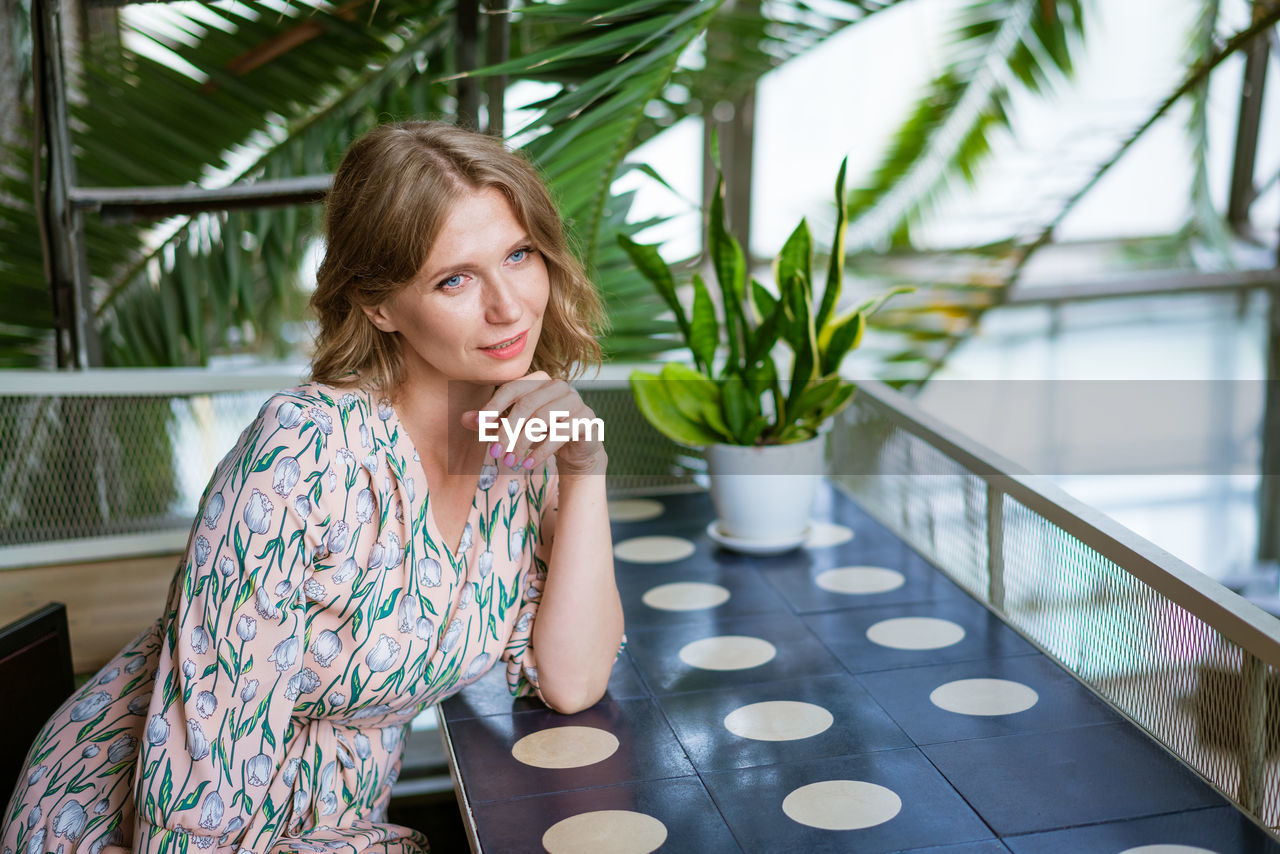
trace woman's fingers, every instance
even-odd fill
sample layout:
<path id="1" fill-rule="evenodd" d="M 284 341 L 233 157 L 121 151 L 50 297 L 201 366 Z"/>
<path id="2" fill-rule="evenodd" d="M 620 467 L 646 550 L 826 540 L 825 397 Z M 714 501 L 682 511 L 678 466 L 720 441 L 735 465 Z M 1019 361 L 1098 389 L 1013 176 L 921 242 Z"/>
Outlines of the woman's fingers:
<path id="1" fill-rule="evenodd" d="M 485 441 L 496 441 L 502 447 L 493 457 L 509 467 L 531 469 L 568 446 L 569 463 L 586 463 L 601 449 L 602 429 L 594 413 L 567 382 L 552 379 L 543 372 L 537 372 L 524 378 L 507 383 L 497 389 L 482 411 L 487 417 L 477 419 Z"/>

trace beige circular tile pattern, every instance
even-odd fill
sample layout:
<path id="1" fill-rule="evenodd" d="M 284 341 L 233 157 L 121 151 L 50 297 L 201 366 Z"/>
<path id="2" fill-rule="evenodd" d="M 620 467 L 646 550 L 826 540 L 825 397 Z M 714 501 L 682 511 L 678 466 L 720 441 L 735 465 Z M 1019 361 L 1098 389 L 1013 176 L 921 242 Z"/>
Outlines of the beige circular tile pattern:
<path id="1" fill-rule="evenodd" d="M 660 502 L 649 499 L 620 499 L 607 502 L 608 514 L 611 521 L 628 522 L 648 521 L 657 518 L 663 514 L 664 506 Z"/>
<path id="2" fill-rule="evenodd" d="M 952 621 L 928 617 L 904 617 L 880 621 L 869 627 L 866 633 L 868 639 L 880 646 L 906 650 L 926 650 L 942 648 L 959 643 L 965 636 L 965 629 Z"/>
<path id="3" fill-rule="evenodd" d="M 582 767 L 602 761 L 613 755 L 619 747 L 619 741 L 612 733 L 594 727 L 574 726 L 563 726 L 545 729 L 526 735 L 514 744 L 511 751 L 514 758 L 524 764 L 539 768 L 558 769 Z"/>
<path id="4" fill-rule="evenodd" d="M 811 530 L 805 542 L 806 548 L 818 548 L 836 546 L 849 541 L 854 538 L 854 531 L 846 526 L 833 523 L 814 521 L 811 525 Z"/>
<path id="5" fill-rule="evenodd" d="M 1024 684 L 1008 680 L 983 678 L 953 681 L 939 686 L 930 695 L 930 701 L 942 709 L 959 714 L 982 716 L 994 716 L 1014 714 L 1029 709 L 1038 702 L 1038 692 Z"/>
<path id="6" fill-rule="evenodd" d="M 642 602 L 651 608 L 670 611 L 688 611 L 715 608 L 730 599 L 730 591 L 719 585 L 700 582 L 676 582 L 653 587 L 642 595 Z"/>
<path id="7" fill-rule="evenodd" d="M 785 814 L 798 823 L 826 830 L 852 830 L 872 827 L 889 821 L 901 811 L 902 803 L 898 795 L 890 789 L 869 782 L 844 780 L 831 780 L 806 785 L 796 789 L 786 796 L 782 805 Z"/>
<path id="8" fill-rule="evenodd" d="M 655 535 L 630 538 L 617 543 L 614 548 L 615 557 L 632 562 L 641 563 L 660 563 L 677 561 L 692 555 L 696 549 L 693 542 L 685 538 L 671 536 Z"/>
<path id="9" fill-rule="evenodd" d="M 768 701 L 746 705 L 738 708 L 725 717 L 724 726 L 731 732 L 741 737 L 764 741 L 787 741 L 804 739 L 825 732 L 833 723 L 833 717 L 827 709 L 814 704 L 796 701 Z"/>
<path id="10" fill-rule="evenodd" d="M 1213 850 L 1199 847 L 1176 844 L 1152 844 L 1126 849 L 1118 854 L 1219 854 Z"/>
<path id="11" fill-rule="evenodd" d="M 667 838 L 668 830 L 661 821 L 647 814 L 625 810 L 603 810 L 578 814 L 562 820 L 551 826 L 542 836 L 542 843 L 548 854 L 598 854 L 605 851 L 614 854 L 647 854 L 661 847 Z"/>
<path id="12" fill-rule="evenodd" d="M 830 592 L 855 595 L 862 595 L 886 592 L 902 586 L 905 582 L 905 577 L 897 571 L 880 567 L 854 566 L 827 570 L 817 576 L 815 582 L 819 587 Z"/>
<path id="13" fill-rule="evenodd" d="M 688 665 L 701 669 L 724 671 L 747 669 L 759 666 L 773 659 L 776 654 L 775 646 L 760 638 L 745 636 L 726 635 L 705 638 L 686 644 L 679 652 L 679 658 Z"/>

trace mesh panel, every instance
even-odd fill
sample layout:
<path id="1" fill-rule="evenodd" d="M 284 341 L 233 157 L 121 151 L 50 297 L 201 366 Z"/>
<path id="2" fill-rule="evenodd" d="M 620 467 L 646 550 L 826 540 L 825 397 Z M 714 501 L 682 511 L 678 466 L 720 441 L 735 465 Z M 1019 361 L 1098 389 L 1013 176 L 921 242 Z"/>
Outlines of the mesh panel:
<path id="1" fill-rule="evenodd" d="M 637 408 L 629 386 L 624 382 L 594 381 L 577 386 L 584 401 L 606 425 L 604 445 L 609 458 L 608 494 L 614 497 L 663 489 L 695 488 L 697 476 L 707 468 L 700 452 L 692 451 L 677 444 L 660 433 L 645 420 Z"/>
<path id="2" fill-rule="evenodd" d="M 181 395 L 102 396 L 90 394 L 58 396 L 0 395 L 0 547 L 189 528 L 202 491 L 217 463 L 272 392 L 257 390 Z M 700 457 L 663 437 L 640 416 L 627 386 L 594 383 L 581 394 L 607 425 L 606 445 L 610 458 L 610 494 L 693 484 L 695 473 L 705 466 Z"/>
<path id="3" fill-rule="evenodd" d="M 58 397 L 0 396 L 0 546 L 187 528 L 213 467 L 270 394 L 260 391 L 184 396 L 68 396 Z"/>
<path id="4" fill-rule="evenodd" d="M 881 519 L 934 564 L 946 568 L 947 574 L 974 596 L 982 599 L 987 594 L 987 543 L 984 535 L 985 527 L 986 489 L 984 481 L 940 451 L 886 421 L 874 402 L 860 394 L 844 413 L 829 445 L 831 457 L 830 469 L 852 491 L 875 505 L 868 510 L 893 516 Z"/>
<path id="5" fill-rule="evenodd" d="M 1214 627 L 1127 572 L 1125 568 L 979 477 L 942 451 L 890 420 L 886 405 L 861 393 L 842 417 L 833 446 L 833 479 L 869 512 L 1223 792 L 1273 831 L 1280 825 L 1280 673 L 1225 637 Z"/>
<path id="6" fill-rule="evenodd" d="M 1271 826 L 1280 825 L 1280 764 L 1277 760 L 1280 702 L 1277 672 L 1223 637 L 1209 624 L 1168 599 L 1036 513 L 1005 496 L 1005 615 L 1011 622 L 1191 766 Z"/>

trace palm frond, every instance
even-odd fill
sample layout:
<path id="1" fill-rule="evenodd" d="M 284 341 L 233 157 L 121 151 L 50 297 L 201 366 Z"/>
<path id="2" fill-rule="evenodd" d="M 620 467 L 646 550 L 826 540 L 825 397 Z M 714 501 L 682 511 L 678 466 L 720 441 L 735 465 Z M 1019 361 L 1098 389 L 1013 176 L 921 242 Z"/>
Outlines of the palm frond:
<path id="1" fill-rule="evenodd" d="M 821 46 L 827 39 L 905 1 L 868 2 L 864 0 L 845 0 L 817 5 L 797 0 L 775 0 L 768 2 L 723 4 L 708 25 L 700 60 L 677 67 L 669 84 L 651 105 L 637 131 L 637 141 L 644 141 L 683 118 L 708 114 L 718 101 L 737 101 L 767 73 Z"/>
<path id="2" fill-rule="evenodd" d="M 1230 231 L 1223 216 L 1215 209 L 1209 185 L 1209 146 L 1208 113 L 1210 92 L 1209 81 L 1207 77 L 1194 87 L 1190 94 L 1191 108 L 1188 123 L 1188 131 L 1193 152 L 1193 171 L 1191 185 L 1191 208 L 1189 218 L 1183 230 L 1188 237 L 1194 239 L 1210 251 L 1218 264 L 1230 263 Z M 1193 66 L 1202 61 L 1211 53 L 1216 44 L 1216 29 L 1220 8 L 1220 0 L 1204 0 L 1188 41 L 1187 64 Z"/>
<path id="3" fill-rule="evenodd" d="M 173 364 L 201 364 L 234 341 L 242 348 L 264 349 L 281 355 L 296 347 L 298 341 L 266 332 L 298 324 L 305 311 L 297 276 L 305 253 L 319 228 L 315 209 L 284 208 L 202 215 L 191 218 L 112 276 L 98 308 L 104 336 L 115 364 Z M 277 122 L 274 141 L 262 144 L 233 177 L 238 181 L 295 177 L 328 172 L 353 138 L 385 116 L 407 117 L 438 112 L 445 93 L 417 69 L 422 54 L 440 56 L 448 46 L 449 31 L 444 18 L 426 17 L 424 25 L 393 53 L 383 48 L 372 68 L 360 69 L 345 84 L 322 93 L 298 120 Z M 160 326 L 171 339 L 162 350 L 144 347 L 146 339 L 136 334 L 140 316 L 169 320 Z M 195 301 L 185 312 L 162 312 L 161 307 L 174 302 Z"/>
<path id="4" fill-rule="evenodd" d="M 1071 74 L 1073 54 L 1083 35 L 1084 18 L 1082 0 L 971 0 L 962 11 L 952 47 L 954 58 L 929 85 L 892 142 L 869 184 L 851 195 L 849 246 L 883 246 L 887 241 L 909 242 L 908 225 L 918 221 L 930 210 L 949 180 L 959 176 L 971 183 L 988 151 L 993 129 L 1009 126 L 1008 101 L 1014 84 L 1039 93 L 1056 78 Z"/>
<path id="5" fill-rule="evenodd" d="M 1116 146 L 1079 186 L 1066 196 L 1044 220 L 1031 238 L 1008 249 L 1000 281 L 993 283 L 982 278 L 970 282 L 966 298 L 949 304 L 950 313 L 957 318 L 952 335 L 920 344 L 930 330 L 923 329 L 921 338 L 916 338 L 910 324 L 905 324 L 906 348 L 889 361 L 911 365 L 909 376 L 900 377 L 900 384 L 920 385 L 927 381 L 979 321 L 985 311 L 1002 303 L 1036 253 L 1052 242 L 1053 235 L 1068 215 L 1133 147 L 1179 102 L 1193 93 L 1207 82 L 1211 73 L 1227 58 L 1280 22 L 1280 4 L 1268 8 L 1256 17 L 1250 26 L 1236 33 L 1224 43 L 1207 52 L 1187 69 L 1182 80 L 1159 102 L 1149 114 L 1118 142 Z"/>
<path id="6" fill-rule="evenodd" d="M 601 291 L 612 328 L 602 343 L 609 358 L 639 358 L 669 349 L 671 344 L 662 337 L 672 325 L 656 318 L 664 311 L 656 292 L 635 270 L 616 243 L 616 232 L 635 234 L 646 224 L 625 222 L 634 194 L 615 195 L 611 187 L 625 168 L 624 160 L 637 144 L 637 129 L 646 116 L 646 107 L 663 92 L 685 49 L 703 32 L 722 0 L 687 2 L 644 0 L 621 5 L 583 0 L 558 3 L 535 3 L 522 9 L 523 42 L 537 44 L 536 50 L 524 50 L 508 62 L 479 70 L 475 75 L 499 74 L 559 83 L 559 92 L 535 105 L 540 116 L 520 133 L 532 137 L 522 148 L 546 177 L 585 264 Z"/>
<path id="7" fill-rule="evenodd" d="M 291 16 L 256 1 L 234 7 L 201 7 L 202 19 L 176 17 L 191 39 L 175 40 L 143 30 L 139 33 L 174 50 L 201 79 L 195 80 L 143 55 L 123 49 L 116 65 L 106 67 L 87 57 L 82 102 L 75 110 L 78 182 L 84 186 L 206 183 L 218 172 L 237 178 L 285 177 L 329 172 L 347 141 L 388 112 L 396 116 L 439 108 L 444 89 L 429 81 L 447 69 L 446 2 L 423 5 L 386 0 L 373 17 L 356 13 L 354 7 L 331 11 L 294 8 Z M 107 225 L 89 217 L 85 231 L 109 364 L 197 364 L 232 343 L 280 341 L 268 332 L 287 318 L 300 317 L 296 270 L 313 232 L 310 216 L 288 208 L 244 214 L 207 215 L 166 224 L 158 241 L 154 224 Z M 39 360 L 53 317 L 34 308 L 12 325 L 9 346 L 0 349 L 0 363 L 29 364 Z M 8 245 L 40 246 L 25 191 L 5 195 L 19 201 L 0 204 L 0 238 Z M 32 292 L 44 282 L 39 254 L 16 258 L 5 252 L 6 284 Z M 218 27 L 202 21 L 217 16 Z M 14 155 L 29 160 L 29 150 Z"/>

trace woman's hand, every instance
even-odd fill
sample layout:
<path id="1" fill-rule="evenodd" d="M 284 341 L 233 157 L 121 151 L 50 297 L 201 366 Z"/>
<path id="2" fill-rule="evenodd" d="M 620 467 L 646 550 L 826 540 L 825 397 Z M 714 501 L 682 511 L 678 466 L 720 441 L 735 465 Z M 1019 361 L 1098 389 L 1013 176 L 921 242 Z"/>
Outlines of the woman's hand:
<path id="1" fill-rule="evenodd" d="M 590 419 L 596 416 L 567 383 L 551 379 L 545 372 L 536 372 L 500 386 L 481 410 L 503 414 L 498 430 L 502 450 L 511 444 L 511 451 L 501 457 L 506 466 L 533 469 L 556 455 L 555 499 L 546 504 L 538 528 L 550 547 L 548 569 L 531 632 L 530 649 L 537 648 L 538 693 L 551 708 L 569 714 L 596 704 L 605 691 L 623 634 L 623 613 L 614 577 L 612 547 L 604 477 L 584 476 L 605 473 L 607 461 L 600 431 L 580 431 L 577 437 L 531 440 L 523 429 L 534 417 L 550 424 L 555 411 L 558 420 Z M 479 425 L 478 410 L 461 415 L 463 426 L 475 430 Z M 513 445 L 506 429 L 517 433 Z"/>
<path id="2" fill-rule="evenodd" d="M 529 471 L 536 468 L 553 455 L 557 457 L 557 469 L 561 475 L 604 474 L 607 459 L 602 442 L 603 428 L 599 421 L 594 427 L 586 427 L 589 421 L 597 417 L 568 383 L 553 379 L 542 370 L 499 386 L 481 411 L 497 411 L 502 417 L 498 429 L 498 440 L 504 451 L 502 461 L 511 468 L 522 466 Z M 560 430 L 567 438 L 552 438 L 549 428 L 547 437 L 536 441 L 529 438 L 525 428 L 535 419 L 539 419 L 550 428 L 555 412 L 555 421 L 565 424 Z M 476 410 L 463 413 L 462 423 L 470 429 L 479 429 L 479 414 Z M 511 442 L 508 429 L 517 433 L 510 451 L 505 451 Z M 572 427 L 579 423 L 576 440 Z"/>

